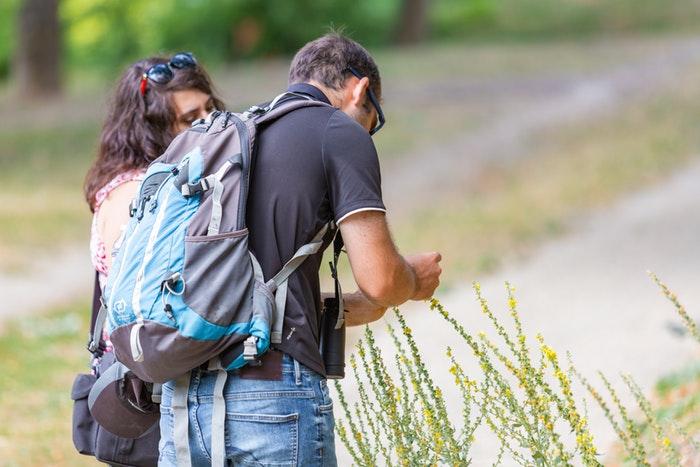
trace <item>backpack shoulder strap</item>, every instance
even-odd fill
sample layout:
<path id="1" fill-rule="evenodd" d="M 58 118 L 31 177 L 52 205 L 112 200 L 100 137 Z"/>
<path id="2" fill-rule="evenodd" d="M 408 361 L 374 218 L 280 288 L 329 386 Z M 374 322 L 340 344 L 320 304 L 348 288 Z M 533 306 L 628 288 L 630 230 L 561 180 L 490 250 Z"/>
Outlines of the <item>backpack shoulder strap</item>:
<path id="1" fill-rule="evenodd" d="M 242 120 L 246 120 L 253 119 L 256 125 L 270 122 L 294 110 L 305 107 L 331 106 L 330 105 L 312 98 L 303 94 L 291 92 L 285 92 L 275 97 L 269 104 L 263 107 L 253 106 L 241 115 Z"/>
<path id="2" fill-rule="evenodd" d="M 291 274 L 310 256 L 317 253 L 321 248 L 323 243 L 323 239 L 328 230 L 336 227 L 332 221 L 323 226 L 316 234 L 310 242 L 300 247 L 294 255 L 272 279 L 268 282 L 275 291 L 275 315 L 273 318 L 273 326 L 271 336 L 271 344 L 281 344 L 288 285 L 288 279 Z"/>

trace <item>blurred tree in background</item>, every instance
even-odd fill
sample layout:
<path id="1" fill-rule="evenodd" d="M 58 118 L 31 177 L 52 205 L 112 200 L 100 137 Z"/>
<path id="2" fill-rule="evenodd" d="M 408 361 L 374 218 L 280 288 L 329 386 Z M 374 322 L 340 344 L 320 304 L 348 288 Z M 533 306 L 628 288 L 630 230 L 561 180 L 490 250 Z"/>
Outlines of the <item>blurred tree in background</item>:
<path id="1" fill-rule="evenodd" d="M 397 24 L 396 37 L 396 41 L 401 44 L 410 44 L 419 42 L 425 39 L 427 32 L 427 16 L 428 0 L 403 0 L 399 13 L 399 20 Z"/>
<path id="2" fill-rule="evenodd" d="M 20 9 L 18 17 L 18 29 L 19 37 L 15 60 L 15 66 L 16 80 L 24 96 L 31 97 L 53 96 L 59 94 L 61 90 L 61 30 L 58 17 L 58 10 L 59 0 L 25 0 Z"/>
<path id="3" fill-rule="evenodd" d="M 72 65 L 89 66 L 108 69 L 145 55 L 188 49 L 211 64 L 244 58 L 272 56 L 292 52 L 305 42 L 334 26 L 345 26 L 348 33 L 362 39 L 363 43 L 376 46 L 388 41 L 390 30 L 385 26 L 392 23 L 397 0 L 159 0 L 125 1 L 103 0 L 63 0 L 62 15 L 67 34 L 68 60 Z"/>
<path id="4" fill-rule="evenodd" d="M 61 56 L 68 70 L 93 71 L 111 74 L 126 63 L 147 55 L 184 50 L 192 51 L 210 65 L 242 59 L 273 56 L 292 53 L 307 41 L 325 32 L 331 27 L 340 27 L 370 48 L 399 43 L 412 44 L 425 40 L 526 39 L 556 36 L 561 37 L 597 34 L 692 29 L 700 25 L 700 0 L 338 0 L 59 0 L 59 14 L 63 39 Z M 20 12 L 23 5 L 54 3 L 58 0 L 1 0 L 0 5 L 0 80 L 9 77 L 14 57 L 21 56 L 25 40 L 18 40 Z"/>

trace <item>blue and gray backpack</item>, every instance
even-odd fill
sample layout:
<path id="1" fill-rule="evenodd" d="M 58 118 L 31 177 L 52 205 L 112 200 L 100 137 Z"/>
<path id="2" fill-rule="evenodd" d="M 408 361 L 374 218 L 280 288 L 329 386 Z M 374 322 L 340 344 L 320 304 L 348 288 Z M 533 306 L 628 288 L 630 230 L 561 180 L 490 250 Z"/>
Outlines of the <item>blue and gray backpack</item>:
<path id="1" fill-rule="evenodd" d="M 186 442 L 177 442 L 178 459 L 187 464 L 187 390 L 190 370 L 205 364 L 221 373 L 216 385 L 222 390 L 226 372 L 256 361 L 272 344 L 281 342 L 288 278 L 305 259 L 320 251 L 325 234 L 334 227 L 328 224 L 294 255 L 273 278 L 265 283 L 259 263 L 249 249 L 245 214 L 257 127 L 302 107 L 326 105 L 302 95 L 292 96 L 285 92 L 263 108 L 255 106 L 242 114 L 215 112 L 177 137 L 164 154 L 150 165 L 130 210 L 131 217 L 120 242 L 104 292 L 107 326 L 117 359 L 144 381 L 159 383 L 176 379 L 173 403 L 175 414 L 174 436 Z M 223 433 L 223 398 L 214 409 L 213 428 Z M 223 446 L 212 446 L 212 451 L 223 451 Z"/>

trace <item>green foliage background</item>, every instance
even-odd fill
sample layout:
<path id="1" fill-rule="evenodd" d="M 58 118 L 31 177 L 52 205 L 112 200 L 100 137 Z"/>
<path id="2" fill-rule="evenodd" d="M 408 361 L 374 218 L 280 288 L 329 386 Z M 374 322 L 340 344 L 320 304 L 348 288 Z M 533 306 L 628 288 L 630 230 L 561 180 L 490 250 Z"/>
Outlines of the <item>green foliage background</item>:
<path id="1" fill-rule="evenodd" d="M 108 73 L 137 58 L 159 52 L 191 50 L 210 65 L 244 58 L 261 57 L 291 53 L 305 42 L 333 27 L 344 27 L 348 33 L 370 48 L 391 44 L 402 2 L 396 0 L 61 0 L 60 13 L 64 35 L 64 53 L 69 70 L 89 68 Z M 429 39 L 536 38 L 547 36 L 578 36 L 590 34 L 689 29 L 700 24 L 700 1 L 694 0 L 431 0 L 428 11 Z M 0 79 L 8 78 L 15 42 L 16 19 L 21 0 L 3 0 L 0 4 Z"/>

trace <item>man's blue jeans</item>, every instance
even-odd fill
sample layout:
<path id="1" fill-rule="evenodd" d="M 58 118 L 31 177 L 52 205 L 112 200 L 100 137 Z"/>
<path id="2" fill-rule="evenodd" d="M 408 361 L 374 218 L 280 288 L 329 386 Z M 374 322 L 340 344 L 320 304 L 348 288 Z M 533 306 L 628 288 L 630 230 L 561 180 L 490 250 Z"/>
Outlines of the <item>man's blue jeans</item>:
<path id="1" fill-rule="evenodd" d="M 282 360 L 282 380 L 242 379 L 237 372 L 229 372 L 224 391 L 226 406 L 225 441 L 227 465 L 284 466 L 337 466 L 334 442 L 334 424 L 333 405 L 329 395 L 326 379 L 285 354 Z M 189 427 L 189 443 L 193 467 L 211 465 L 211 425 L 214 384 L 217 373 L 195 368 L 192 373 L 188 397 Z M 159 466 L 176 466 L 176 460 L 173 439 L 173 413 L 172 408 L 173 381 L 163 384 L 160 427 L 161 433 Z"/>

